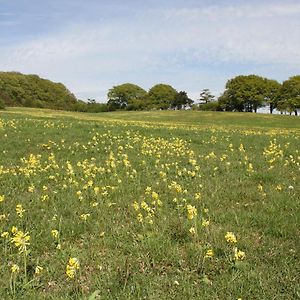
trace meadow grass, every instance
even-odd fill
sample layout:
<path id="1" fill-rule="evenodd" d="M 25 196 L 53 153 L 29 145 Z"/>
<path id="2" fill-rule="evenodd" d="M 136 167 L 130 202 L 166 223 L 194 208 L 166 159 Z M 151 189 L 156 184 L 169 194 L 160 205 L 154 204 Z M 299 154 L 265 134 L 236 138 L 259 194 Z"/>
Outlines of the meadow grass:
<path id="1" fill-rule="evenodd" d="M 0 113 L 0 240 L 1 246 L 0 299 L 247 299 L 300 299 L 299 276 L 299 219 L 300 117 L 182 111 L 160 112 L 122 112 L 95 114 L 74 113 L 46 110 L 13 108 Z"/>

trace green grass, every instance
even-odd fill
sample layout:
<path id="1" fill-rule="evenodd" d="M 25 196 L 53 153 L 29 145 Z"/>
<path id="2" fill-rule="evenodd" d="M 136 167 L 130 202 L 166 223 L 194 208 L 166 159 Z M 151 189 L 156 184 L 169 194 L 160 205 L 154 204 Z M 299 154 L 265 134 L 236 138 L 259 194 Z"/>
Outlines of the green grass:
<path id="1" fill-rule="evenodd" d="M 46 110 L 12 108 L 0 113 L 0 196 L 4 196 L 4 201 L 0 202 L 0 234 L 8 232 L 10 236 L 1 238 L 0 299 L 98 299 L 90 296 L 95 292 L 103 299 L 300 299 L 299 276 L 299 219 L 300 117 L 179 111 L 165 112 L 121 112 L 97 114 L 71 113 Z M 30 244 L 22 254 L 12 241 L 12 225 L 30 235 Z M 80 265 L 73 279 L 67 278 L 66 267 L 70 257 L 78 258 Z M 234 232 L 238 242 L 232 245 L 225 241 L 226 232 Z M 234 260 L 234 246 L 246 254 L 243 260 Z M 188 204 L 197 209 L 197 215 L 188 215 Z M 18 204 L 25 210 L 21 218 L 15 211 Z M 19 273 L 11 273 L 12 263 L 20 267 Z M 208 250 L 213 250 L 213 258 L 204 258 Z M 36 265 L 44 268 L 39 274 L 35 274 Z M 58 236 L 54 238 L 50 232 L 58 229 Z M 139 222 L 138 213 L 142 214 L 143 222 Z M 209 226 L 203 226 L 202 222 L 209 221 Z M 196 233 L 189 232 L 192 227 Z"/>

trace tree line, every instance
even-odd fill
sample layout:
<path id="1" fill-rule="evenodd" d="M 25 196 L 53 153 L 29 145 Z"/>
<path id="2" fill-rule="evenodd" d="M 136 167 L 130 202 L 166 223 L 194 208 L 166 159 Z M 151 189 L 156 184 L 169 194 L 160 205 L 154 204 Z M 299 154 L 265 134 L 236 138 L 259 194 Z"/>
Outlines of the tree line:
<path id="1" fill-rule="evenodd" d="M 297 110 L 300 109 L 300 75 L 291 77 L 282 83 L 270 79 L 255 75 L 239 75 L 227 81 L 224 92 L 217 98 L 207 89 L 203 89 L 200 94 L 199 103 L 195 104 L 187 95 L 185 91 L 177 92 L 172 86 L 164 84 L 158 84 L 153 87 L 147 92 L 139 86 L 133 84 L 127 83 L 116 86 L 109 90 L 108 95 L 108 110 L 115 110 L 119 109 L 134 110 L 165 109 L 176 109 L 191 108 L 197 110 L 232 111 L 247 112 L 257 112 L 258 108 L 269 105 L 271 115 L 275 109 L 282 112 L 286 111 L 290 113 L 294 112 L 297 116 Z"/>
<path id="2" fill-rule="evenodd" d="M 101 103 L 96 103 L 95 100 L 91 99 L 84 101 L 77 99 L 74 94 L 69 91 L 62 83 L 58 83 L 45 79 L 41 78 L 37 75 L 27 75 L 17 72 L 0 72 L 0 109 L 3 109 L 7 106 L 16 106 L 42 108 L 87 112 L 101 112 L 108 111 L 107 104 Z"/>
<path id="3" fill-rule="evenodd" d="M 147 91 L 135 84 L 129 83 L 114 86 L 108 91 L 107 98 L 107 103 L 97 103 L 93 98 L 86 101 L 79 100 L 61 83 L 56 83 L 46 79 L 41 78 L 36 75 L 26 75 L 16 72 L 0 72 L 0 109 L 6 106 L 20 106 L 45 108 L 87 112 L 100 112 L 120 110 L 148 110 L 187 109 L 204 110 L 223 111 L 256 112 L 258 108 L 268 105 L 272 114 L 275 108 L 282 112 L 295 113 L 297 116 L 297 110 L 300 109 L 300 75 L 294 76 L 281 83 L 277 81 L 255 75 L 239 75 L 227 81 L 224 92 L 218 98 L 211 94 L 210 89 L 204 89 L 201 91 L 198 104 L 189 98 L 186 91 L 178 91 L 170 85 L 161 83 L 155 85 Z"/>

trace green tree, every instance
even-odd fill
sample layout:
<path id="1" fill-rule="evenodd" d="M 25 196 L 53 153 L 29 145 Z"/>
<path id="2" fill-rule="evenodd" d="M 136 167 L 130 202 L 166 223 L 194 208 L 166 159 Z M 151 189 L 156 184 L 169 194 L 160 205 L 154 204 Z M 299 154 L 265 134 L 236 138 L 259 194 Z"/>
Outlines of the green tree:
<path id="1" fill-rule="evenodd" d="M 194 101 L 190 99 L 185 91 L 181 91 L 177 93 L 174 100 L 171 103 L 171 108 L 176 109 L 180 109 L 184 108 L 188 106 L 191 106 Z"/>
<path id="2" fill-rule="evenodd" d="M 128 83 L 127 83 L 116 86 L 109 90 L 107 97 L 108 97 L 108 105 L 110 110 L 121 109 L 128 107 L 126 106 L 132 102 L 135 102 L 136 100 L 141 101 L 145 100 L 147 97 L 147 93 L 145 90 L 138 86 L 134 84 Z"/>
<path id="3" fill-rule="evenodd" d="M 298 109 L 300 109 L 300 75 L 295 76 L 291 77 L 290 78 L 282 83 L 282 87 L 280 93 L 280 99 L 278 105 L 278 109 L 282 111 L 285 110 L 289 112 L 291 114 L 293 111 L 297 116 L 298 114 Z"/>
<path id="4" fill-rule="evenodd" d="M 215 96 L 211 94 L 210 90 L 206 88 L 202 90 L 200 94 L 200 98 L 199 100 L 207 104 L 208 103 L 214 101 Z"/>
<path id="5" fill-rule="evenodd" d="M 239 111 L 256 112 L 258 108 L 262 106 L 264 102 L 266 91 L 265 81 L 262 77 L 255 75 L 249 75 L 247 76 L 241 75 L 229 80 L 226 84 L 226 88 L 223 94 L 220 96 L 219 101 L 220 105 L 226 110 L 231 111 Z"/>
<path id="6" fill-rule="evenodd" d="M 76 104 L 77 100 L 75 96 L 61 83 L 55 83 L 49 80 L 41 78 L 36 75 L 26 75 L 16 72 L 0 72 L 0 96 L 4 101 L 7 106 L 19 106 L 40 107 L 58 109 L 67 109 L 71 110 L 73 105 Z"/>
<path id="7" fill-rule="evenodd" d="M 177 95 L 177 91 L 171 86 L 166 84 L 157 84 L 150 89 L 148 93 L 149 99 L 154 107 L 158 109 L 166 109 L 170 108 Z"/>
<path id="8" fill-rule="evenodd" d="M 276 108 L 279 100 L 280 100 L 281 84 L 275 80 L 268 79 L 264 79 L 265 85 L 264 97 L 264 101 L 269 105 L 270 110 L 270 114 L 272 114 L 274 109 Z"/>

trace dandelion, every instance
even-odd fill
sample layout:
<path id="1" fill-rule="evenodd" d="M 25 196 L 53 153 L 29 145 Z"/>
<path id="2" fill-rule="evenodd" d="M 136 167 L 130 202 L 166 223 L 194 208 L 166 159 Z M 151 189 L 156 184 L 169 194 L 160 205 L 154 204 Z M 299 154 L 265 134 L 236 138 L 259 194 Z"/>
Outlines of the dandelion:
<path id="1" fill-rule="evenodd" d="M 66 274 L 69 278 L 73 279 L 75 277 L 76 273 L 77 269 L 78 271 L 80 266 L 79 263 L 79 262 L 77 258 L 70 258 L 68 263 L 66 267 Z"/>
<path id="2" fill-rule="evenodd" d="M 232 232 L 227 232 L 225 236 L 226 241 L 231 244 L 233 244 L 237 243 L 237 240 L 235 234 Z"/>
<path id="3" fill-rule="evenodd" d="M 187 205 L 186 207 L 187 209 L 188 219 L 190 220 L 195 219 L 193 218 L 197 216 L 197 211 L 196 207 L 191 205 Z"/>

